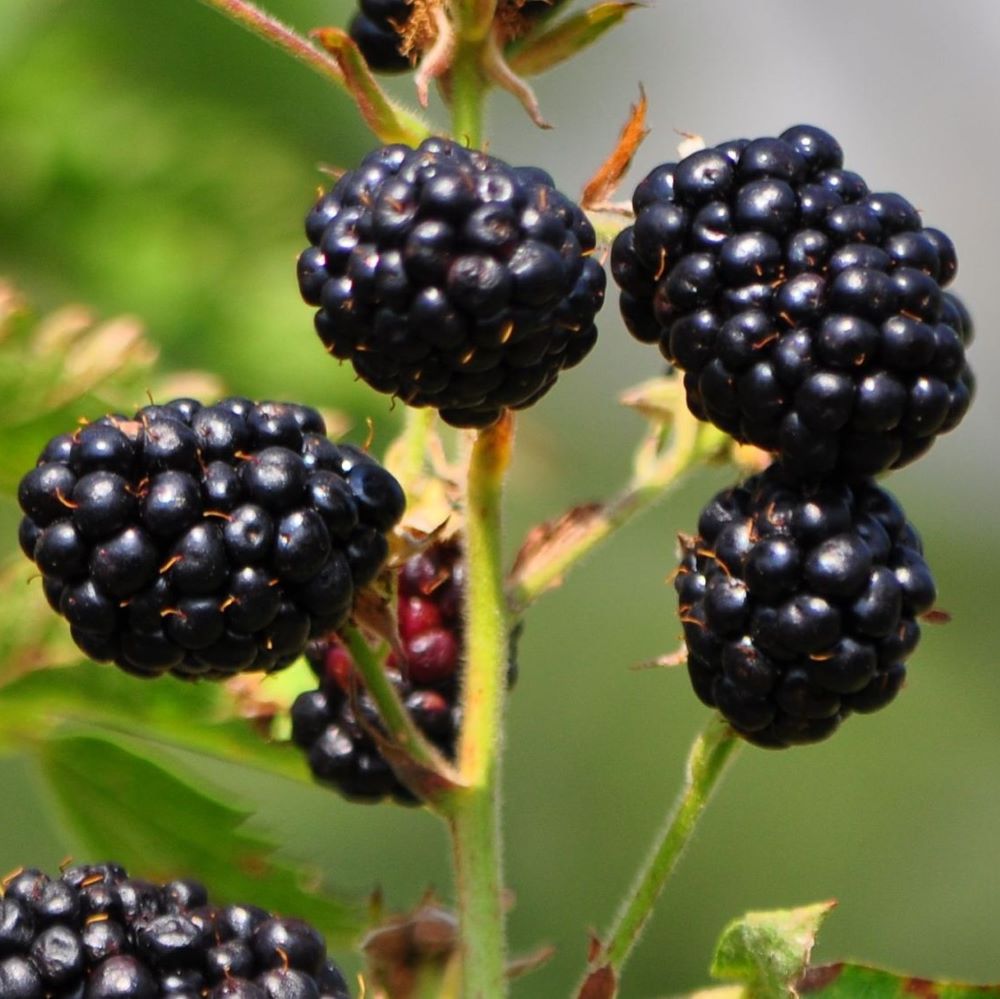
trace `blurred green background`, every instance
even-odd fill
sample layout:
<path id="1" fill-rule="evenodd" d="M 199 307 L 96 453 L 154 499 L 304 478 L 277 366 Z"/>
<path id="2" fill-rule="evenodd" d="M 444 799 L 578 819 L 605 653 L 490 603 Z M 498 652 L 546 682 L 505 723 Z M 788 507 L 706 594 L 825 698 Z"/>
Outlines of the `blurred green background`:
<path id="1" fill-rule="evenodd" d="M 1000 766 L 998 421 L 995 265 L 1000 8 L 995 1 L 809 4 L 796 0 L 676 0 L 637 10 L 625 28 L 537 86 L 554 133 L 538 133 L 504 95 L 492 103 L 491 150 L 507 159 L 544 165 L 572 194 L 602 159 L 642 81 L 649 95 L 651 132 L 629 182 L 673 154 L 679 128 L 715 139 L 774 133 L 801 119 L 829 128 L 873 187 L 898 189 L 955 238 L 963 266 L 956 286 L 977 316 L 980 398 L 963 428 L 890 483 L 922 532 L 951 624 L 927 627 L 904 694 L 884 715 L 853 719 L 826 745 L 781 753 L 746 750 L 722 789 L 625 977 L 625 998 L 661 996 L 704 984 L 712 944 L 725 921 L 745 910 L 839 898 L 818 949 L 820 959 L 851 956 L 925 975 L 1000 982 Z M 0 0 L 0 275 L 14 280 L 41 310 L 84 301 L 103 316 L 129 312 L 146 322 L 167 366 L 218 371 L 232 390 L 259 397 L 294 398 L 351 411 L 362 437 L 366 413 L 374 418 L 377 450 L 390 439 L 400 415 L 324 357 L 293 283 L 303 215 L 322 179 L 318 164 L 352 165 L 371 144 L 352 107 L 318 78 L 192 0 L 137 4 L 130 0 Z M 533 611 L 523 640 L 521 680 L 511 703 L 505 770 L 508 884 L 517 897 L 510 928 L 515 951 L 555 943 L 557 958 L 515 988 L 522 999 L 562 996 L 582 965 L 588 929 L 603 927 L 678 785 L 685 749 L 705 717 L 682 673 L 629 668 L 677 645 L 678 629 L 665 577 L 673 565 L 675 531 L 692 528 L 698 507 L 734 473 L 716 468 L 625 532 Z M 624 335 L 611 294 L 595 356 L 520 420 L 518 452 L 510 488 L 507 544 L 511 553 L 529 525 L 578 501 L 605 496 L 622 481 L 641 422 L 614 403 L 621 389 L 660 370 L 657 359 Z M 428 884 L 449 891 L 446 841 L 433 818 L 397 807 L 351 807 L 329 793 L 228 766 L 201 766 L 207 777 L 234 790 L 294 856 L 309 858 L 344 890 L 363 893 L 378 885 L 397 908 L 412 905 Z M 29 757 L 0 758 L 0 869 L 31 863 L 51 869 L 75 847 Z M 302 29 L 347 21 L 349 0 L 273 0 L 268 7 Z M 4 497 L 0 523 L 14 523 L 13 502 Z M 409 99 L 405 80 L 391 88 Z"/>

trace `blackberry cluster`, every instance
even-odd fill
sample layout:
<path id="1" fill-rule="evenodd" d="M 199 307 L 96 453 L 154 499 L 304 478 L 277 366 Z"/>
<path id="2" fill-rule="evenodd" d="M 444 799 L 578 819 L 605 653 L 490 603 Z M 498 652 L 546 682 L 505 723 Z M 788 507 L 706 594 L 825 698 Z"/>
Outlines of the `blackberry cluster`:
<path id="1" fill-rule="evenodd" d="M 603 301 L 606 275 L 593 256 L 595 232 L 579 207 L 555 189 L 551 176 L 536 167 L 513 167 L 482 152 L 466 149 L 445 138 L 430 138 L 415 149 L 395 144 L 373 151 L 319 200 L 305 221 L 310 244 L 298 261 L 299 287 L 306 302 L 319 307 L 314 325 L 331 355 L 351 361 L 358 375 L 377 390 L 398 396 L 409 405 L 437 407 L 446 421 L 457 426 L 480 427 L 494 423 L 505 409 L 530 406 L 551 388 L 561 370 L 577 364 L 597 342 L 594 318 Z"/>
<path id="2" fill-rule="evenodd" d="M 893 700 L 905 677 L 904 660 L 917 644 L 920 632 L 916 618 L 935 601 L 935 586 L 922 554 L 921 540 L 892 496 L 869 480 L 802 485 L 775 464 L 742 485 L 719 493 L 701 512 L 696 538 L 684 539 L 682 561 L 675 582 L 687 646 L 689 676 L 700 700 L 718 709 L 741 735 L 760 746 L 781 747 L 824 739 L 852 712 L 873 712 Z"/>
<path id="3" fill-rule="evenodd" d="M 449 757 L 454 757 L 460 721 L 459 672 L 463 635 L 464 571 L 456 541 L 440 542 L 406 561 L 399 572 L 397 612 L 400 639 L 405 658 L 401 662 L 393 652 L 387 660 L 387 672 L 404 704 L 427 739 Z M 419 800 L 398 780 L 370 734 L 379 724 L 377 709 L 362 685 L 347 649 L 333 636 L 311 642 L 306 651 L 307 660 L 320 680 L 320 688 L 299 695 L 292 708 L 293 740 L 307 755 L 313 775 L 353 801 L 378 801 L 388 797 L 402 804 L 419 804 Z M 516 673 L 513 647 L 507 681 L 512 684 Z"/>
<path id="4" fill-rule="evenodd" d="M 773 138 L 731 141 L 655 168 L 634 192 L 635 223 L 618 235 L 612 250 L 612 274 L 622 290 L 620 308 L 628 329 L 639 341 L 658 344 L 663 355 L 683 372 L 688 405 L 695 417 L 709 421 L 736 438 L 775 453 L 795 476 L 870 475 L 911 462 L 929 448 L 937 435 L 956 427 L 969 406 L 974 381 L 964 355 L 973 333 L 971 318 L 959 299 L 944 290 L 956 275 L 957 259 L 952 241 L 938 229 L 923 226 L 917 210 L 898 194 L 871 192 L 861 177 L 843 167 L 842 149 L 833 137 L 817 128 L 800 124 Z"/>
<path id="5" fill-rule="evenodd" d="M 41 572 L 48 602 L 69 621 L 73 638 L 86 655 L 146 678 L 170 672 L 179 677 L 221 679 L 246 670 L 277 671 L 299 656 L 309 638 L 340 626 L 350 611 L 356 589 L 373 581 L 389 554 L 386 534 L 402 516 L 405 500 L 397 480 L 359 449 L 329 441 L 321 415 L 307 406 L 231 397 L 209 407 L 188 398 L 142 408 L 132 417 L 116 414 L 51 439 L 19 486 L 21 547 Z"/>
<path id="6" fill-rule="evenodd" d="M 197 999 L 350 999 L 347 984 L 338 967 L 327 958 L 325 942 L 317 930 L 302 920 L 275 916 L 254 905 L 209 905 L 205 888 L 194 880 L 180 879 L 160 885 L 131 877 L 117 863 L 72 866 L 55 879 L 36 869 L 21 870 L 4 879 L 0 899 L 0 995 L 7 999 Z"/>
<path id="7" fill-rule="evenodd" d="M 358 11 L 349 24 L 349 35 L 357 45 L 370 68 L 375 72 L 388 73 L 404 72 L 410 68 L 410 61 L 400 50 L 400 31 L 409 19 L 411 12 L 411 6 L 408 0 L 360 0 Z"/>

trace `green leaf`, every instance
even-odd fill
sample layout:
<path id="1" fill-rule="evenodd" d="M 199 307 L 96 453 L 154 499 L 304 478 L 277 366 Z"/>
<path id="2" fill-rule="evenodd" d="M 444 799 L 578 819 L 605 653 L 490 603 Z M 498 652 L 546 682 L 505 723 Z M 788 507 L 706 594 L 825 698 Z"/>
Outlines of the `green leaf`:
<path id="1" fill-rule="evenodd" d="M 796 986 L 798 995 L 812 999 L 912 999 L 987 999 L 1000 996 L 1000 985 L 983 986 L 930 980 L 899 975 L 885 970 L 859 965 L 838 963 L 811 968 Z"/>
<path id="2" fill-rule="evenodd" d="M 145 683 L 112 667 L 85 663 L 71 667 L 35 670 L 6 685 L 0 692 L 0 747 L 15 748 L 33 742 L 70 723 L 97 726 L 133 736 L 138 740 L 206 754 L 292 779 L 308 780 L 307 770 L 300 754 L 286 744 L 269 742 L 245 720 L 232 717 L 233 701 L 222 685 L 205 683 L 188 684 L 168 676 Z M 281 683 L 289 684 L 292 678 L 281 675 Z"/>
<path id="3" fill-rule="evenodd" d="M 794 909 L 748 913 L 726 926 L 717 946 L 711 969 L 712 976 L 719 979 L 737 981 L 748 985 L 751 995 L 762 999 L 777 999 L 791 995 L 790 987 L 805 971 L 820 925 L 836 903 L 829 901 Z"/>
<path id="4" fill-rule="evenodd" d="M 529 36 L 515 47 L 508 59 L 510 67 L 516 75 L 527 76 L 539 74 L 574 56 L 598 40 L 604 33 L 621 23 L 627 14 L 640 4 L 632 2 L 601 2 L 563 20 L 551 27 Z"/>
<path id="5" fill-rule="evenodd" d="M 307 873 L 273 857 L 274 844 L 244 826 L 250 813 L 205 793 L 154 761 L 116 743 L 87 735 L 53 739 L 38 746 L 41 767 L 69 821 L 92 857 L 112 857 L 137 875 L 162 880 L 188 875 L 205 881 L 214 897 L 224 901 L 252 903 L 273 911 L 308 919 L 334 944 L 345 945 L 363 929 L 365 907 L 359 900 L 303 891 Z"/>

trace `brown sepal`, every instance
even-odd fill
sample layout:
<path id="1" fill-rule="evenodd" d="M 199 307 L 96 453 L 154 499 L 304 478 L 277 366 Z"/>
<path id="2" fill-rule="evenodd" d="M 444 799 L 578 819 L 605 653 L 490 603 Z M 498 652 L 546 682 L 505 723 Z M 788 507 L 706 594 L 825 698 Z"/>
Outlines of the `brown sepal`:
<path id="1" fill-rule="evenodd" d="M 584 187 L 581 203 L 584 208 L 596 208 L 608 202 L 628 169 L 639 146 L 649 132 L 646 126 L 646 115 L 648 103 L 644 90 L 640 84 L 640 100 L 631 106 L 628 120 L 621 131 L 615 148 L 597 171 Z"/>

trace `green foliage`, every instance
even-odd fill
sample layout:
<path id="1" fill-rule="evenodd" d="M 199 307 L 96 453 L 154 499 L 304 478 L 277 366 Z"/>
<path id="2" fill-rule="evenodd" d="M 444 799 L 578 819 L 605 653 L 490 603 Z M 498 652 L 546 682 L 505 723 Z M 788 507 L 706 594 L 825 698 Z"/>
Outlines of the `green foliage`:
<path id="1" fill-rule="evenodd" d="M 749 913 L 729 924 L 720 938 L 711 967 L 711 974 L 717 979 L 738 981 L 745 984 L 747 999 L 780 999 L 790 995 L 789 986 L 801 976 L 807 967 L 819 928 L 835 903 L 825 902 L 796 909 Z"/>
<path id="2" fill-rule="evenodd" d="M 284 777 L 306 779 L 306 769 L 299 753 L 265 740 L 247 721 L 235 716 L 232 696 L 220 685 L 184 683 L 171 677 L 160 678 L 153 684 L 141 683 L 114 667 L 84 663 L 72 667 L 32 671 L 4 687 L 0 699 L 0 746 L 14 748 L 59 734 L 67 724 L 80 725 L 123 733 L 149 743 L 199 753 Z M 297 674 L 281 677 L 286 684 Z"/>
<path id="3" fill-rule="evenodd" d="M 89 856 L 109 856 L 141 876 L 165 880 L 191 873 L 204 880 L 218 900 L 250 903 L 309 920 L 326 935 L 332 945 L 342 945 L 354 938 L 364 925 L 362 904 L 305 889 L 307 873 L 273 857 L 274 844 L 244 825 L 251 813 L 211 796 L 151 758 L 110 739 L 81 735 L 49 739 L 38 746 L 38 758 L 52 789 Z"/>
<path id="4" fill-rule="evenodd" d="M 692 999 L 789 999 L 800 996 L 815 999 L 903 999 L 919 995 L 928 999 L 971 999 L 975 997 L 1000 996 L 1000 985 L 973 985 L 916 978 L 872 967 L 847 962 L 810 966 L 809 960 L 819 930 L 836 903 L 823 902 L 794 909 L 747 913 L 727 926 L 718 942 L 711 969 L 714 978 L 742 983 L 736 990 L 727 987 L 697 993 Z"/>

